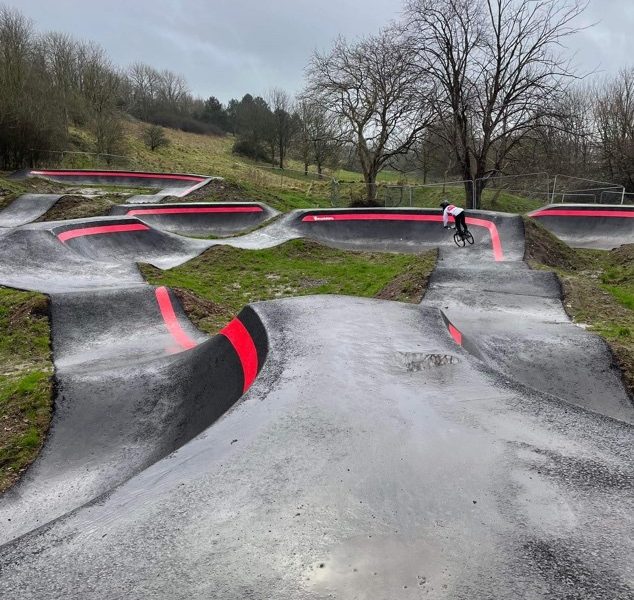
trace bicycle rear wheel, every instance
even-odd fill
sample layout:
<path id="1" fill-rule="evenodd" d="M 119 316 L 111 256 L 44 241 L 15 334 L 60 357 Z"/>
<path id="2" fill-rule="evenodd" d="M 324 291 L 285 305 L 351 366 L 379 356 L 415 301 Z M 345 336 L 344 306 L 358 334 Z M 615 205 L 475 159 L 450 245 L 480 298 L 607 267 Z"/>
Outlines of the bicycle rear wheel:
<path id="1" fill-rule="evenodd" d="M 465 240 L 459 232 L 455 232 L 453 237 L 455 244 L 460 247 L 464 247 L 465 245 Z"/>

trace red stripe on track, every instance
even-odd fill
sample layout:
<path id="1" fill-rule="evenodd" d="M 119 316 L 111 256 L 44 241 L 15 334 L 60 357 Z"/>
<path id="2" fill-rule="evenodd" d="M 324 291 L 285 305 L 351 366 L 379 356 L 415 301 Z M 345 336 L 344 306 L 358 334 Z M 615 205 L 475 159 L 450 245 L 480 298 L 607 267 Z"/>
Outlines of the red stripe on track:
<path id="1" fill-rule="evenodd" d="M 557 209 L 549 210 L 540 210 L 529 215 L 532 217 L 557 216 L 586 217 L 609 217 L 630 218 L 634 218 L 634 211 L 619 211 L 597 210 L 577 210 Z"/>
<path id="2" fill-rule="evenodd" d="M 450 323 L 448 323 L 448 329 L 450 334 L 454 340 L 457 344 L 462 345 L 462 335 L 460 331 Z"/>
<path id="3" fill-rule="evenodd" d="M 87 176 L 110 177 L 123 177 L 136 178 L 177 180 L 203 182 L 205 178 L 196 176 L 172 174 L 160 174 L 114 171 L 56 171 L 39 170 L 29 172 L 34 175 L 57 176 Z"/>
<path id="4" fill-rule="evenodd" d="M 130 210 L 125 214 L 132 215 L 142 215 L 165 214 L 179 214 L 202 213 L 244 213 L 263 212 L 262 207 L 200 207 L 196 208 L 170 208 L 148 209 L 134 209 Z"/>
<path id="5" fill-rule="evenodd" d="M 175 314 L 173 306 L 168 291 L 166 287 L 160 287 L 155 290 L 155 294 L 162 317 L 169 332 L 176 342 L 185 350 L 195 347 L 198 344 L 188 336 L 182 328 Z"/>
<path id="6" fill-rule="evenodd" d="M 491 221 L 488 220 L 470 217 L 466 217 L 466 224 L 478 226 L 488 229 L 491 239 L 494 256 L 495 261 L 503 261 L 504 259 L 501 243 L 496 225 Z"/>
<path id="7" fill-rule="evenodd" d="M 91 227 L 68 230 L 57 234 L 58 239 L 62 242 L 73 238 L 93 235 L 115 233 L 135 231 L 145 231 L 150 229 L 149 227 L 141 223 L 135 223 L 131 224 L 126 224 L 102 226 Z"/>
<path id="8" fill-rule="evenodd" d="M 360 213 L 356 214 L 347 213 L 343 214 L 323 215 L 307 215 L 301 221 L 308 222 L 337 221 L 375 220 L 400 221 L 423 221 L 442 222 L 442 215 L 400 214 L 372 213 Z M 470 217 L 466 217 L 467 224 L 486 228 L 489 232 L 491 239 L 495 261 L 500 261 L 504 260 L 503 252 L 501 243 L 496 225 L 491 221 Z"/>
<path id="9" fill-rule="evenodd" d="M 228 339 L 234 348 L 241 362 L 244 376 L 243 392 L 246 392 L 255 379 L 258 369 L 258 357 L 256 348 L 253 340 L 247 329 L 239 319 L 234 318 L 220 333 Z"/>

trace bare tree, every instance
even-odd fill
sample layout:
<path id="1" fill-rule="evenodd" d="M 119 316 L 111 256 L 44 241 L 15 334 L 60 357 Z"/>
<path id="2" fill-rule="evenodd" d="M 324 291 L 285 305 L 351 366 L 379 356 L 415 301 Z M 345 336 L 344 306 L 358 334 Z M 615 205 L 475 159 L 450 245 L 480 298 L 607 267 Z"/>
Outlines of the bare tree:
<path id="1" fill-rule="evenodd" d="M 152 151 L 170 144 L 170 140 L 167 137 L 162 127 L 155 125 L 150 125 L 144 129 L 142 134 L 142 138 L 146 146 Z"/>
<path id="2" fill-rule="evenodd" d="M 510 152 L 530 132 L 541 126 L 546 117 L 556 115 L 557 104 L 574 74 L 569 62 L 559 54 L 559 47 L 564 39 L 579 30 L 574 23 L 588 3 L 577 0 L 406 0 L 406 25 L 410 42 L 417 50 L 422 73 L 433 78 L 438 87 L 436 113 L 439 130 L 454 153 L 464 180 L 476 180 L 475 201 L 477 206 L 488 174 L 501 169 Z M 464 184 L 468 204 L 473 194 L 470 184 Z"/>
<path id="3" fill-rule="evenodd" d="M 47 151 L 62 143 L 65 137 L 65 131 L 59 102 L 55 101 L 46 64 L 42 57 L 41 48 L 33 31 L 31 22 L 17 11 L 0 5 L 0 166 L 8 169 L 18 167 L 32 162 L 35 152 Z"/>
<path id="4" fill-rule="evenodd" d="M 599 145 L 600 155 L 606 172 L 612 180 L 617 181 L 622 184 L 630 191 L 634 191 L 634 68 L 623 69 L 612 81 L 607 81 L 603 87 L 597 91 L 595 103 L 595 118 L 599 139 Z"/>
<path id="5" fill-rule="evenodd" d="M 334 116 L 349 139 L 354 141 L 367 189 L 367 200 L 373 200 L 376 192 L 376 176 L 391 159 L 408 151 L 425 128 L 431 115 L 428 100 L 432 90 L 422 88 L 427 83 L 414 68 L 412 50 L 398 41 L 393 31 L 385 30 L 378 35 L 366 38 L 353 45 L 340 38 L 327 54 L 314 53 L 307 72 L 308 82 L 307 93 L 327 111 Z"/>
<path id="6" fill-rule="evenodd" d="M 79 75 L 81 82 L 81 94 L 85 101 L 91 127 L 96 139 L 96 152 L 104 154 L 113 154 L 120 151 L 123 137 L 123 129 L 118 108 L 121 97 L 123 78 L 115 69 L 101 48 L 92 44 L 81 47 Z"/>
<path id="7" fill-rule="evenodd" d="M 295 134 L 296 124 L 292 117 L 293 103 L 289 94 L 285 91 L 279 88 L 274 88 L 268 93 L 269 101 L 268 103 L 273 114 L 272 127 L 272 136 L 275 141 L 280 169 L 284 169 L 284 162 L 294 134 Z"/>
<path id="8" fill-rule="evenodd" d="M 186 81 L 183 76 L 168 70 L 164 70 L 160 72 L 159 84 L 157 92 L 159 102 L 166 108 L 172 111 L 177 111 L 182 109 L 184 103 L 188 101 L 189 92 Z"/>
<path id="9" fill-rule="evenodd" d="M 65 129 L 67 130 L 72 118 L 79 112 L 79 107 L 77 71 L 77 64 L 78 44 L 70 35 L 52 32 L 45 35 L 40 41 L 40 51 L 50 79 L 55 100 L 59 103 L 63 116 Z"/>
<path id="10" fill-rule="evenodd" d="M 295 147 L 304 167 L 304 174 L 307 175 L 309 167 L 313 160 L 313 145 L 312 141 L 313 133 L 313 124 L 315 117 L 317 105 L 304 98 L 300 98 L 297 102 L 296 116 L 298 123 Z"/>
<path id="11" fill-rule="evenodd" d="M 296 129 L 295 147 L 304 165 L 304 173 L 308 174 L 309 165 L 314 162 L 318 172 L 321 176 L 324 165 L 328 162 L 332 163 L 337 156 L 340 143 L 340 133 L 331 115 L 326 112 L 322 106 L 305 96 L 298 98 L 295 116 L 297 124 Z"/>
<path id="12" fill-rule="evenodd" d="M 158 100 L 158 93 L 161 77 L 160 73 L 152 67 L 143 63 L 136 62 L 130 66 L 127 73 L 131 88 L 131 107 L 132 112 L 145 121 L 149 120 L 155 104 Z"/>

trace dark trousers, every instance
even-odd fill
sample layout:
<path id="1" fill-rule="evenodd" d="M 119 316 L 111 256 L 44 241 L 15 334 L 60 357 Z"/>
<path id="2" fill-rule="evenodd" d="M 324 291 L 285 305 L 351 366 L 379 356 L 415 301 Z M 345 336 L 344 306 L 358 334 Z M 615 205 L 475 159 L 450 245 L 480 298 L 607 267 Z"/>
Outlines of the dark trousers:
<path id="1" fill-rule="evenodd" d="M 467 228 L 465 218 L 465 213 L 464 211 L 454 217 L 456 227 L 459 233 L 463 234 L 467 232 Z"/>

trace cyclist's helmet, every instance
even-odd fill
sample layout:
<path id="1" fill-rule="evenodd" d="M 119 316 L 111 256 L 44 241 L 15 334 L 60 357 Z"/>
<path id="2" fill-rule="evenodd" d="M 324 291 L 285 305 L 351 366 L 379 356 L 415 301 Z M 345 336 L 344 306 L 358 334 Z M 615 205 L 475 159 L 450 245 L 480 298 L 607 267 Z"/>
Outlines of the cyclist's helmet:
<path id="1" fill-rule="evenodd" d="M 443 200 L 440 205 L 441 208 L 444 209 L 450 204 L 447 200 Z"/>

